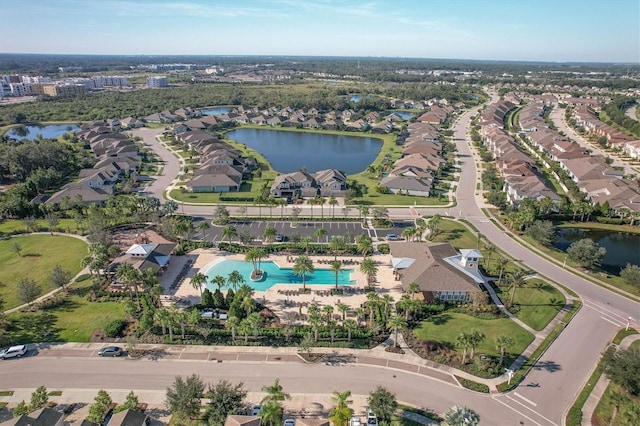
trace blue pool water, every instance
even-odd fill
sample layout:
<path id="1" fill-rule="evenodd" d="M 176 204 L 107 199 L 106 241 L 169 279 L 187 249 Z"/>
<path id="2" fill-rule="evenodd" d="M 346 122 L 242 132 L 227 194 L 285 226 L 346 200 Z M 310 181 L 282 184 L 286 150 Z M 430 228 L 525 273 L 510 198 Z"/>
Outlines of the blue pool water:
<path id="1" fill-rule="evenodd" d="M 253 269 L 253 263 L 236 260 L 224 260 L 211 266 L 205 273 L 210 281 L 215 276 L 220 275 L 227 278 L 232 271 L 237 270 L 245 279 L 246 283 L 255 290 L 260 291 L 266 290 L 276 284 L 291 284 L 296 286 L 297 289 L 302 283 L 302 278 L 298 275 L 293 274 L 292 268 L 281 268 L 271 261 L 265 261 L 261 262 L 260 267 L 266 274 L 262 281 L 250 281 L 250 275 Z M 324 269 L 316 268 L 314 274 L 306 274 L 306 285 L 335 285 L 335 274 L 329 269 Z M 338 285 L 351 285 L 356 283 L 350 280 L 350 275 L 353 269 L 344 269 L 338 275 Z M 211 290 L 215 290 L 215 285 L 209 283 L 207 286 Z"/>
<path id="2" fill-rule="evenodd" d="M 201 110 L 201 111 L 203 115 L 220 115 L 228 113 L 230 109 L 229 107 L 211 107 L 209 108 L 205 108 Z"/>

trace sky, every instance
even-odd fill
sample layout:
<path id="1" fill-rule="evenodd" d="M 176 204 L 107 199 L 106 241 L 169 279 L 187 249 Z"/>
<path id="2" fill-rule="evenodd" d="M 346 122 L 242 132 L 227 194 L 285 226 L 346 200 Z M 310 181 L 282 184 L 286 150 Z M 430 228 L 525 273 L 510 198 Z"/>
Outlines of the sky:
<path id="1" fill-rule="evenodd" d="M 640 62 L 640 0 L 290 0 L 24 0 L 16 1 L 0 1 L 0 53 L 13 53 L 160 55 L 265 55 L 390 57 L 568 62 Z"/>

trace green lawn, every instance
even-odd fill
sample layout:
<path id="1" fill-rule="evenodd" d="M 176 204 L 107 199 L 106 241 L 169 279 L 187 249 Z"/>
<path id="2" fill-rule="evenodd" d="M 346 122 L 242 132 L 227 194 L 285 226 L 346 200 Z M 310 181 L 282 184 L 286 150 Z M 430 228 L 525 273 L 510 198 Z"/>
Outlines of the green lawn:
<path id="1" fill-rule="evenodd" d="M 527 287 L 516 289 L 514 304 L 520 306 L 520 311 L 516 313 L 516 317 L 531 327 L 536 330 L 542 330 L 556 315 L 562 308 L 566 300 L 561 292 L 543 280 L 537 279 L 531 279 L 526 281 Z M 504 303 L 508 303 L 512 294 L 508 287 L 499 287 L 496 292 Z"/>
<path id="2" fill-rule="evenodd" d="M 517 357 L 534 339 L 533 335 L 519 326 L 514 322 L 506 318 L 502 318 L 489 320 L 476 318 L 465 314 L 445 312 L 431 317 L 420 324 L 414 331 L 415 336 L 421 339 L 441 342 L 462 354 L 462 348 L 456 348 L 456 338 L 463 332 L 468 332 L 473 329 L 478 329 L 484 333 L 487 338 L 476 348 L 476 353 L 483 353 L 488 355 L 499 356 L 499 351 L 496 347 L 495 342 L 496 338 L 502 335 L 509 335 L 514 341 L 514 345 L 507 349 L 505 356 L 505 365 L 510 365 Z"/>
<path id="3" fill-rule="evenodd" d="M 30 232 L 25 223 L 20 220 L 4 220 L 0 222 L 0 234 L 5 234 L 26 233 Z M 67 231 L 67 232 L 76 231 L 76 222 L 72 219 L 60 219 L 58 224 L 55 230 L 60 232 Z M 43 219 L 38 219 L 36 222 L 36 229 L 43 231 L 51 231 L 51 228 L 47 221 Z"/>
<path id="4" fill-rule="evenodd" d="M 58 264 L 74 276 L 81 270 L 80 260 L 87 255 L 87 244 L 77 238 L 58 235 L 54 236 L 43 234 L 34 234 L 16 236 L 9 239 L 0 240 L 0 294 L 4 300 L 6 309 L 20 305 L 16 291 L 16 284 L 21 278 L 26 277 L 33 279 L 42 287 L 42 295 L 53 288 L 47 279 L 50 272 Z M 20 256 L 15 250 L 16 242 L 20 248 Z"/>
<path id="5" fill-rule="evenodd" d="M 440 234 L 433 239 L 434 242 L 449 242 L 457 249 L 472 249 L 477 247 L 477 235 L 470 231 L 462 224 L 454 220 L 446 219 L 440 222 L 439 226 Z"/>
<path id="6" fill-rule="evenodd" d="M 11 322 L 6 338 L 13 343 L 26 343 L 44 341 L 69 342 L 88 342 L 94 330 L 103 328 L 111 320 L 125 318 L 125 307 L 123 303 L 115 302 L 89 302 L 86 296 L 87 286 L 91 284 L 89 279 L 80 287 L 73 288 L 62 304 L 54 308 L 36 312 L 14 313 L 8 316 Z"/>

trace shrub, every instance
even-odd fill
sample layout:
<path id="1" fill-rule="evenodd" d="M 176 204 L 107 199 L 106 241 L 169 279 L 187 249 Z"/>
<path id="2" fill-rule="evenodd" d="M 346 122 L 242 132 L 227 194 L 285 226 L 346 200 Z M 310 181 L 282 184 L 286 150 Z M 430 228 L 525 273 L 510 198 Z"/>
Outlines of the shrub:
<path id="1" fill-rule="evenodd" d="M 104 332 L 106 336 L 112 338 L 119 337 L 124 330 L 126 326 L 127 322 L 123 320 L 117 319 L 113 320 L 104 326 Z"/>

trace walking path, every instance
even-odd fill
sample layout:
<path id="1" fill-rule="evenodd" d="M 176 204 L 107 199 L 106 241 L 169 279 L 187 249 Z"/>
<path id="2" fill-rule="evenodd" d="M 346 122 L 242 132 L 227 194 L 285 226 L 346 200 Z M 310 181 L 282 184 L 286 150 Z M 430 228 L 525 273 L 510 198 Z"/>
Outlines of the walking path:
<path id="1" fill-rule="evenodd" d="M 592 425 L 591 420 L 597 406 L 605 392 L 610 382 L 610 381 L 603 372 L 589 396 L 582 409 L 583 416 L 582 417 L 582 425 L 587 426 Z M 640 334 L 636 334 L 634 335 L 628 336 L 622 340 L 618 346 L 619 349 L 628 349 L 633 342 L 640 340 Z"/>

